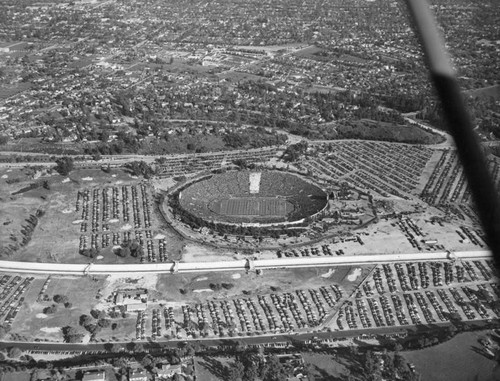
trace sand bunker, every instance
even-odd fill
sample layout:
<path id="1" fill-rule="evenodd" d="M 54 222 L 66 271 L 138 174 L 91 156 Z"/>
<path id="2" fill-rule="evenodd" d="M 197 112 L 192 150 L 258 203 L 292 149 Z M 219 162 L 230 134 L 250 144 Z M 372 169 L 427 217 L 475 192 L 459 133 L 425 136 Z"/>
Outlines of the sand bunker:
<path id="1" fill-rule="evenodd" d="M 203 281 L 208 280 L 208 277 L 199 277 L 201 278 L 197 278 L 196 281 Z"/>
<path id="2" fill-rule="evenodd" d="M 194 290 L 192 291 L 196 293 L 207 292 L 213 292 L 213 290 L 209 289 L 196 289 L 198 290 Z"/>
<path id="3" fill-rule="evenodd" d="M 63 215 L 64 214 L 67 214 L 72 213 L 72 209 L 70 208 L 69 208 L 62 210 Z"/>
<path id="4" fill-rule="evenodd" d="M 234 279 L 239 279 L 241 278 L 241 274 L 237 273 L 236 273 L 231 276 L 233 280 Z"/>
<path id="5" fill-rule="evenodd" d="M 8 175 L 4 174 L 6 175 L 2 175 L 1 178 L 4 179 L 8 178 Z"/>
<path id="6" fill-rule="evenodd" d="M 108 275 L 106 279 L 107 283 L 106 286 L 106 290 L 127 289 L 132 288 L 137 288 L 156 289 L 157 279 L 158 281 L 158 275 L 154 274 L 148 274 L 147 276 L 135 274 L 133 275 L 124 275 L 114 274 L 112 275 Z"/>
<path id="7" fill-rule="evenodd" d="M 104 257 L 101 255 L 100 255 L 95 258 L 98 260 L 102 260 Z"/>
<path id="8" fill-rule="evenodd" d="M 347 277 L 348 281 L 355 281 L 362 273 L 362 272 L 361 268 L 355 268 Z"/>
<path id="9" fill-rule="evenodd" d="M 155 239 L 164 239 L 166 238 L 165 235 L 162 234 L 158 234 L 153 237 Z"/>
<path id="10" fill-rule="evenodd" d="M 70 178 L 66 178 L 61 181 L 63 183 L 67 183 L 71 181 Z"/>
<path id="11" fill-rule="evenodd" d="M 42 327 L 40 330 L 47 333 L 56 333 L 61 331 L 61 328 L 59 327 Z"/>
<path id="12" fill-rule="evenodd" d="M 47 318 L 47 315 L 42 313 L 38 313 L 37 315 L 36 313 L 36 318 L 42 319 Z"/>
<path id="13" fill-rule="evenodd" d="M 324 278 L 329 278 L 335 273 L 335 269 L 330 269 L 327 273 L 321 274 L 321 277 Z"/>
<path id="14" fill-rule="evenodd" d="M 84 181 L 91 181 L 94 179 L 91 177 L 86 177 L 81 179 Z"/>
<path id="15" fill-rule="evenodd" d="M 119 219 L 111 219 L 107 222 L 111 223 L 115 223 L 119 222 Z"/>
<path id="16" fill-rule="evenodd" d="M 121 228 L 121 230 L 128 230 L 132 229 L 132 226 L 129 224 L 125 224 L 127 225 L 123 225 Z"/>
<path id="17" fill-rule="evenodd" d="M 82 223 L 84 220 L 82 219 L 78 219 L 80 220 L 76 220 L 71 223 L 74 224 L 74 225 Z"/>

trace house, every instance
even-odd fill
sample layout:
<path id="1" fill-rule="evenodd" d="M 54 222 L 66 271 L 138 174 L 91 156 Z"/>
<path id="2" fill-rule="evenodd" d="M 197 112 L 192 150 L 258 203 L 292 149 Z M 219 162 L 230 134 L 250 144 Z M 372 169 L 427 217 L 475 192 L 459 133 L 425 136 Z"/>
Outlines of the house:
<path id="1" fill-rule="evenodd" d="M 104 371 L 100 370 L 101 371 L 93 371 L 85 372 L 84 377 L 83 375 L 82 381 L 104 381 L 106 380 L 106 376 Z"/>
<path id="2" fill-rule="evenodd" d="M 133 370 L 130 370 L 129 375 L 129 381 L 148 381 L 147 373 L 146 370 L 142 369 L 137 369 Z"/>
<path id="3" fill-rule="evenodd" d="M 168 364 L 162 364 L 161 368 L 157 370 L 156 380 L 163 380 L 168 379 L 172 377 L 176 374 L 181 374 L 182 372 L 182 368 L 181 364 L 174 365 Z"/>
<path id="4" fill-rule="evenodd" d="M 115 298 L 115 305 L 123 305 L 141 303 L 147 303 L 148 299 L 148 291 L 145 289 L 138 289 L 134 290 L 121 290 L 117 291 Z"/>

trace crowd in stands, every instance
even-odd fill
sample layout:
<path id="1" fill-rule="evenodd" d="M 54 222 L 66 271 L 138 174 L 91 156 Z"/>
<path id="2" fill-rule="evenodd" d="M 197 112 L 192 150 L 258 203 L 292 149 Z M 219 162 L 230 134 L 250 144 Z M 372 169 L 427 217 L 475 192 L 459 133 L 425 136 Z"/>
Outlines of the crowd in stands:
<path id="1" fill-rule="evenodd" d="M 322 210 L 327 205 L 327 196 L 319 187 L 288 173 L 275 171 L 261 171 L 259 193 L 250 193 L 250 171 L 230 171 L 193 184 L 182 191 L 179 198 L 180 205 L 189 212 L 209 220 L 234 223 L 243 222 L 243 216 L 223 216 L 219 214 L 220 210 L 217 206 L 220 200 L 239 198 L 284 198 L 294 206 L 293 211 L 287 216 L 282 217 L 272 216 L 260 216 L 260 221 L 265 223 L 292 221 L 303 219 Z M 258 217 L 248 215 L 244 222 L 250 222 Z"/>

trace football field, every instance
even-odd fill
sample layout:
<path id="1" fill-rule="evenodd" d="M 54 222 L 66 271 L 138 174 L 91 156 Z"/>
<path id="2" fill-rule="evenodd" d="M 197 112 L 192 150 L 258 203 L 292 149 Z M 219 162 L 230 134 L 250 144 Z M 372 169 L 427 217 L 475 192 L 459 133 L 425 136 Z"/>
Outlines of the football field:
<path id="1" fill-rule="evenodd" d="M 277 198 L 257 198 L 249 197 L 247 198 L 241 198 L 225 199 L 220 201 L 217 206 L 220 207 L 215 211 L 221 214 L 229 216 L 256 216 L 263 217 L 267 216 L 272 217 L 280 217 L 285 216 L 293 210 L 293 205 L 289 202 L 283 199 Z"/>

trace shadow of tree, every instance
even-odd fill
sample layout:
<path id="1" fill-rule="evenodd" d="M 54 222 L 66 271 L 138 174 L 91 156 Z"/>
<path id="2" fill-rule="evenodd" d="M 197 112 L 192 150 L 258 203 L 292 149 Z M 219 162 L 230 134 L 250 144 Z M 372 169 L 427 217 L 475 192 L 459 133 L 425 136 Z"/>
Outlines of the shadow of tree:
<path id="1" fill-rule="evenodd" d="M 211 357 L 207 356 L 203 356 L 201 361 L 200 359 L 199 364 L 204 367 L 209 371 L 215 376 L 218 377 L 223 380 L 227 380 L 228 376 L 229 368 L 223 364 L 219 361 Z"/>
<path id="2" fill-rule="evenodd" d="M 314 375 L 312 379 L 315 381 L 345 381 L 346 377 L 337 377 L 330 374 L 326 371 L 324 369 L 320 368 L 316 365 L 313 365 L 313 369 L 311 373 Z"/>
<path id="3" fill-rule="evenodd" d="M 472 345 L 470 348 L 473 351 L 480 355 L 481 355 L 486 358 L 490 359 L 490 360 L 494 358 L 494 356 L 485 351 L 483 348 Z"/>

